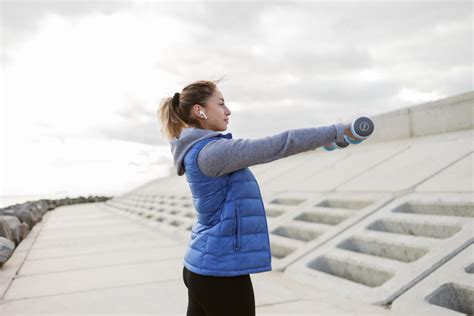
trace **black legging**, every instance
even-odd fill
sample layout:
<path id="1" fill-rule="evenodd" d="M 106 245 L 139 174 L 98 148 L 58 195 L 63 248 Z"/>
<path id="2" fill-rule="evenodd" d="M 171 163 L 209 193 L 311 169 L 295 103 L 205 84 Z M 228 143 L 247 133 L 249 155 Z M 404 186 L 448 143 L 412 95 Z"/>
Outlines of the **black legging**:
<path id="1" fill-rule="evenodd" d="M 188 303 L 187 316 L 255 316 L 255 304 L 254 295 L 250 274 L 226 277 L 201 275 L 194 273 L 183 267 L 183 279 L 185 284 L 188 289 Z"/>

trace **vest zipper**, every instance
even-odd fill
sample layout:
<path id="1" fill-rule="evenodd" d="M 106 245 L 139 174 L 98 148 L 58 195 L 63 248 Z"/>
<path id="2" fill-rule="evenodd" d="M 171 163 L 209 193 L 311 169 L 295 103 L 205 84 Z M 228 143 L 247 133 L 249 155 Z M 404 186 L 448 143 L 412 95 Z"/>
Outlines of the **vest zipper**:
<path id="1" fill-rule="evenodd" d="M 235 249 L 238 251 L 240 248 L 240 209 L 237 205 L 236 212 L 236 245 Z"/>

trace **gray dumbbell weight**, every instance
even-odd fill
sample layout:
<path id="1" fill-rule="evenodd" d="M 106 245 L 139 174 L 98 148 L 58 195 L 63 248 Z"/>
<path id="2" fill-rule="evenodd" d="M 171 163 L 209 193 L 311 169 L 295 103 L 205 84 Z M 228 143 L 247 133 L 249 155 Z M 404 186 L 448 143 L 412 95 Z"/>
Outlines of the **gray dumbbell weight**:
<path id="1" fill-rule="evenodd" d="M 350 144 L 359 144 L 370 136 L 373 132 L 375 127 L 374 123 L 370 118 L 366 117 L 360 117 L 352 122 L 350 126 L 350 130 L 353 138 L 346 134 L 344 136 L 344 140 L 341 142 L 332 142 L 331 144 L 323 146 L 327 151 L 331 151 L 337 149 L 345 148 Z"/>

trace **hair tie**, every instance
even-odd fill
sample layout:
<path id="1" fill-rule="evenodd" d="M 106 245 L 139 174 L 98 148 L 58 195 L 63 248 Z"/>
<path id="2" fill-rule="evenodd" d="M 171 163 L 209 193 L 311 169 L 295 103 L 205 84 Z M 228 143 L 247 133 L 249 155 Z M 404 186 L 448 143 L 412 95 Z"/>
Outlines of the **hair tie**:
<path id="1" fill-rule="evenodd" d="M 172 104 L 174 107 L 178 108 L 179 104 L 179 100 L 180 94 L 177 92 L 176 92 L 173 97 Z"/>

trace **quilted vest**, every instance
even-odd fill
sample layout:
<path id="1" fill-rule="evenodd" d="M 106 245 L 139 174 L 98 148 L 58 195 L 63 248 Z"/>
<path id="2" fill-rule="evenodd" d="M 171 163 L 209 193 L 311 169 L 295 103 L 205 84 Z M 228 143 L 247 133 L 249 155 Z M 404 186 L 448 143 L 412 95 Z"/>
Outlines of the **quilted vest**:
<path id="1" fill-rule="evenodd" d="M 213 177 L 205 175 L 198 169 L 197 158 L 199 151 L 208 143 L 221 137 L 232 138 L 231 133 L 201 140 L 193 145 L 184 158 L 185 174 L 191 190 L 194 207 L 197 212 L 197 219 L 192 228 L 190 241 L 186 250 L 183 263 L 187 269 L 197 274 L 215 276 L 232 276 L 271 271 L 271 255 L 266 215 L 259 186 L 254 176 L 248 167 L 225 175 Z"/>

